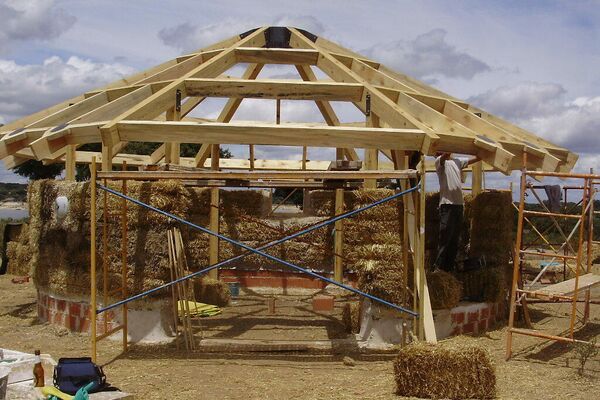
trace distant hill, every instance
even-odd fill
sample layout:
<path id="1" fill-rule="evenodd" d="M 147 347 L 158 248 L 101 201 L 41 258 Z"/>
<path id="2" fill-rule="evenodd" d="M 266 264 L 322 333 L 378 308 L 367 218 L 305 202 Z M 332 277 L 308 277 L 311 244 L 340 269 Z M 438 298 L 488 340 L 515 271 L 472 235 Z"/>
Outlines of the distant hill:
<path id="1" fill-rule="evenodd" d="M 9 201 L 25 202 L 27 199 L 27 184 L 13 183 L 0 183 L 0 202 Z"/>

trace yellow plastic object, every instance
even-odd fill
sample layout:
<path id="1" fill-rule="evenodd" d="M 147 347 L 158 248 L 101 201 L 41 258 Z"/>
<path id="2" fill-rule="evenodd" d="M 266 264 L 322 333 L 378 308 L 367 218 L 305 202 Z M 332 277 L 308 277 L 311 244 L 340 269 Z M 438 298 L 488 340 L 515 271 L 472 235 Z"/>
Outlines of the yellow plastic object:
<path id="1" fill-rule="evenodd" d="M 50 396 L 54 396 L 62 400 L 72 400 L 75 398 L 74 397 L 68 394 L 62 392 L 53 386 L 44 386 L 41 390 L 43 395 L 47 397 Z"/>
<path id="2" fill-rule="evenodd" d="M 187 300 L 187 307 L 189 311 L 190 316 L 207 317 L 217 315 L 221 313 L 221 309 L 217 306 L 208 304 L 191 301 Z M 183 316 L 185 311 L 185 301 L 181 299 L 178 303 L 178 312 L 180 316 Z"/>

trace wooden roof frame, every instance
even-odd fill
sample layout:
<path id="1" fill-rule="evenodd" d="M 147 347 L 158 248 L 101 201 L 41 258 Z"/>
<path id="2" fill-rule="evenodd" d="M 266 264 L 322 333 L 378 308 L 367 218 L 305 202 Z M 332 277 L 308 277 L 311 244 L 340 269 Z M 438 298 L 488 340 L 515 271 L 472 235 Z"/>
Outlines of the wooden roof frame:
<path id="1" fill-rule="evenodd" d="M 114 161 L 130 160 L 137 164 L 179 163 L 196 167 L 254 169 L 258 164 L 275 169 L 323 169 L 327 163 L 306 160 L 306 148 L 311 147 L 337 148 L 336 157 L 355 161 L 360 160 L 356 148 L 365 149 L 365 165 L 368 170 L 382 168 L 376 160 L 380 152 L 391 160 L 393 151 L 417 151 L 429 156 L 442 151 L 479 156 L 492 169 L 505 173 L 522 168 L 523 158 L 527 160 L 527 168 L 533 170 L 568 172 L 575 166 L 577 155 L 506 121 L 334 43 L 300 29 L 289 27 L 261 27 L 166 62 L 158 66 L 112 83 L 0 127 L 0 157 L 10 169 L 32 158 L 48 163 L 63 162 L 74 169 L 75 163 L 90 163 L 93 155 L 102 160 L 103 170 L 110 170 Z M 230 122 L 243 98 L 264 98 L 282 100 L 314 100 L 326 124 L 305 123 L 275 124 L 256 122 Z M 253 150 L 255 145 L 303 146 L 304 157 L 302 161 L 254 160 Z M 218 118 L 210 121 L 186 116 L 207 97 L 224 97 L 229 99 Z M 366 115 L 365 123 L 341 124 L 329 101 L 349 101 Z M 299 74 L 299 80 L 256 79 L 265 64 L 287 64 L 295 66 Z M 221 144 L 242 144 L 250 146 L 251 160 L 221 160 L 213 156 Z M 129 141 L 162 143 L 152 155 L 142 156 L 121 153 Z M 201 143 L 201 149 L 193 160 L 179 157 L 179 143 Z M 239 62 L 249 64 L 241 79 L 222 75 Z M 102 153 L 77 151 L 77 147 L 87 143 L 102 143 Z M 331 80 L 318 80 L 312 68 L 322 70 Z"/>

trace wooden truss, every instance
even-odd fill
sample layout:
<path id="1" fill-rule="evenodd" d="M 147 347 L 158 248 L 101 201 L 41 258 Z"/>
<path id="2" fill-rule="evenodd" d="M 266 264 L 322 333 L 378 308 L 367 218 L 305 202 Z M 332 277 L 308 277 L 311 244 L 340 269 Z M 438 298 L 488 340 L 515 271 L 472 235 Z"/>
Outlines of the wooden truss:
<path id="1" fill-rule="evenodd" d="M 75 163 L 90 163 L 94 156 L 101 161 L 103 170 L 110 170 L 113 164 L 126 161 L 128 165 L 173 164 L 212 169 L 327 170 L 328 161 L 306 160 L 307 147 L 336 147 L 337 159 L 360 160 L 356 149 L 364 149 L 363 167 L 368 170 L 394 169 L 393 163 L 379 163 L 379 153 L 393 162 L 392 151 L 410 151 L 432 156 L 438 150 L 479 156 L 488 168 L 506 173 L 521 168 L 523 154 L 527 153 L 527 168 L 533 170 L 569 172 L 577 159 L 577 155 L 510 123 L 329 41 L 300 29 L 283 27 L 261 27 L 169 61 L 150 69 L 112 83 L 8 124 L 0 128 L 0 157 L 10 169 L 32 158 L 47 163 L 66 163 L 67 179 L 73 179 Z M 244 98 L 276 99 L 279 106 L 281 100 L 314 100 L 326 123 L 283 123 L 230 122 Z M 303 160 L 256 160 L 253 153 L 256 145 L 302 146 Z M 224 97 L 229 99 L 220 115 L 214 121 L 186 116 L 208 97 Z M 266 64 L 293 64 L 299 73 L 299 80 L 256 79 Z M 341 124 L 330 101 L 351 102 L 366 115 L 365 120 L 350 124 Z M 250 159 L 218 159 L 219 146 L 225 144 L 249 145 Z M 127 142 L 159 142 L 160 146 L 152 155 L 123 154 Z M 198 154 L 192 158 L 182 158 L 179 151 L 181 142 L 202 144 Z M 249 65 L 241 78 L 231 78 L 224 73 L 240 62 Z M 89 143 L 102 143 L 102 153 L 76 150 L 80 146 Z M 328 80 L 317 79 L 315 67 L 328 76 Z"/>

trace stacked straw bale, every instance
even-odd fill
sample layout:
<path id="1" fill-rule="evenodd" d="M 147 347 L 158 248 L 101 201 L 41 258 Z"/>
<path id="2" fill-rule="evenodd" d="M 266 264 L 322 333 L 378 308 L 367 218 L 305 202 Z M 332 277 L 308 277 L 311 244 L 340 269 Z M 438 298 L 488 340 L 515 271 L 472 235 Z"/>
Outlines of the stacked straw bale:
<path id="1" fill-rule="evenodd" d="M 21 231 L 15 241 L 10 241 L 7 243 L 6 254 L 9 261 L 7 271 L 9 274 L 20 275 L 30 275 L 32 255 L 30 248 L 30 232 L 28 224 L 23 224 L 21 230 Z"/>
<path id="2" fill-rule="evenodd" d="M 437 399 L 493 399 L 496 395 L 496 382 L 495 371 L 489 354 L 484 348 L 473 345 L 456 343 L 452 341 L 433 345 L 421 343 L 414 343 L 401 349 L 394 363 L 394 370 L 396 385 L 396 394 L 401 396 Z"/>
<path id="3" fill-rule="evenodd" d="M 458 305 L 462 297 L 462 284 L 451 274 L 440 269 L 427 273 L 427 280 L 431 301 L 432 309 L 450 309 Z"/>
<path id="4" fill-rule="evenodd" d="M 360 322 L 361 312 L 361 302 L 357 301 L 352 301 L 344 304 L 342 315 L 342 321 L 344 325 L 345 329 L 347 333 L 352 333 L 356 334 L 360 332 L 361 320 Z"/>

